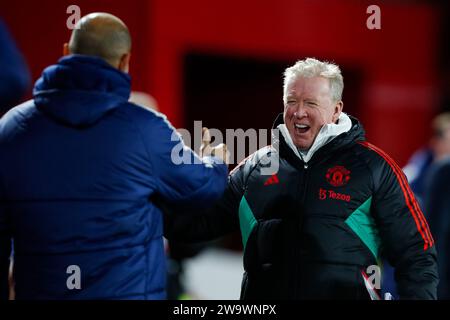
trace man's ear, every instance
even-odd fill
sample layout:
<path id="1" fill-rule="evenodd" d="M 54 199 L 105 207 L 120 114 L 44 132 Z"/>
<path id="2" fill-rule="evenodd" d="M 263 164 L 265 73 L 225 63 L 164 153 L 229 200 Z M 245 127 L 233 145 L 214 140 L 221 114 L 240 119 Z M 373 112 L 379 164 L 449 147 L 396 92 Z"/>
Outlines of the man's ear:
<path id="1" fill-rule="evenodd" d="M 63 56 L 66 56 L 70 54 L 70 51 L 68 43 L 64 43 L 63 48 Z"/>
<path id="2" fill-rule="evenodd" d="M 340 101 L 339 102 L 338 101 L 334 107 L 334 111 L 332 119 L 333 123 L 336 123 L 339 118 L 340 115 L 343 109 L 343 103 L 344 102 Z"/>
<path id="3" fill-rule="evenodd" d="M 125 73 L 128 73 L 129 71 L 129 66 L 131 57 L 131 53 L 126 53 L 128 54 L 125 54 L 121 57 L 118 68 L 119 70 Z"/>

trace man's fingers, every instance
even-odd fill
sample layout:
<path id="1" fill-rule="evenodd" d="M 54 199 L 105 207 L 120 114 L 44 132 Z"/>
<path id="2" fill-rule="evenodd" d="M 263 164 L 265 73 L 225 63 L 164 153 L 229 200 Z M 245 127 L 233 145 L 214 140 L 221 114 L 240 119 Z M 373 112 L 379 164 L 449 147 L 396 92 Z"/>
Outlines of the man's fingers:
<path id="1" fill-rule="evenodd" d="M 211 155 L 216 157 L 222 159 L 223 162 L 227 164 L 229 163 L 229 154 L 227 150 L 227 146 L 226 145 L 222 143 L 213 148 L 211 146 L 211 137 L 209 129 L 207 127 L 203 127 L 202 130 L 202 143 L 200 149 L 200 153 L 201 157 L 207 156 Z"/>
<path id="2" fill-rule="evenodd" d="M 202 143 L 207 144 L 207 145 L 210 144 L 211 140 L 211 138 L 209 130 L 207 127 L 203 127 L 202 130 Z"/>
<path id="3" fill-rule="evenodd" d="M 227 150 L 227 146 L 224 144 L 222 143 L 217 146 L 213 148 L 212 149 L 212 155 L 218 158 L 222 159 L 222 161 L 226 164 L 230 163 L 229 162 L 229 153 Z"/>
<path id="4" fill-rule="evenodd" d="M 211 138 L 210 133 L 207 127 L 203 127 L 202 130 L 202 142 L 200 148 L 200 155 L 201 157 L 210 155 L 211 153 L 211 146 L 210 148 Z"/>

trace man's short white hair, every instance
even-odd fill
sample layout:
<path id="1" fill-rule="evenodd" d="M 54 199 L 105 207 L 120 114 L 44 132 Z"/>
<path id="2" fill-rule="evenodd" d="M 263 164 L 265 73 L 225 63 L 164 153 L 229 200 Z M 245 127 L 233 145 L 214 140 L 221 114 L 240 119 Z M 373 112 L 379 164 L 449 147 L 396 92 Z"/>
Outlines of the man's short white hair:
<path id="1" fill-rule="evenodd" d="M 287 85 L 293 80 L 300 77 L 310 78 L 311 77 L 323 77 L 329 80 L 331 97 L 335 103 L 342 100 L 342 94 L 344 86 L 342 73 L 338 65 L 325 61 L 321 61 L 314 58 L 306 58 L 306 59 L 297 61 L 293 66 L 287 68 L 284 73 L 283 99 L 286 104 Z"/>

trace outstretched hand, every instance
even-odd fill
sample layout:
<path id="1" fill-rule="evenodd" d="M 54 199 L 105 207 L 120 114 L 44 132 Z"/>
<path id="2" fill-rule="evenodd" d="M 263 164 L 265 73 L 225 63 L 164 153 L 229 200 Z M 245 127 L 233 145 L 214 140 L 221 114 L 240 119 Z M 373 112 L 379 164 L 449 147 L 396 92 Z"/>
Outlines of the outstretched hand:
<path id="1" fill-rule="evenodd" d="M 208 128 L 204 127 L 202 129 L 202 143 L 200 149 L 200 157 L 211 156 L 209 155 L 214 156 L 222 160 L 225 164 L 229 164 L 229 153 L 227 150 L 227 146 L 223 143 L 220 144 L 214 147 L 211 147 L 211 136 L 209 131 Z"/>

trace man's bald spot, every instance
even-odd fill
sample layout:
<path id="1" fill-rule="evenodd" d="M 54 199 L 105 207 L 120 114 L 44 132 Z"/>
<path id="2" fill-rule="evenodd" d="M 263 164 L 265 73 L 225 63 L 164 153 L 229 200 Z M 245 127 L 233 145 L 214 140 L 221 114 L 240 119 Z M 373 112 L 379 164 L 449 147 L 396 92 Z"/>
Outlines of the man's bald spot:
<path id="1" fill-rule="evenodd" d="M 69 44 L 70 53 L 96 56 L 102 58 L 114 66 L 123 55 L 129 53 L 131 49 L 131 38 L 127 27 L 121 20 L 113 15 L 106 13 L 92 13 L 85 16 L 77 23 L 76 27 L 73 31 Z"/>

